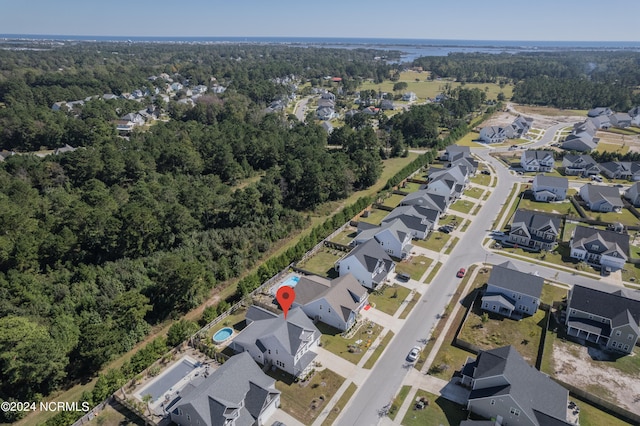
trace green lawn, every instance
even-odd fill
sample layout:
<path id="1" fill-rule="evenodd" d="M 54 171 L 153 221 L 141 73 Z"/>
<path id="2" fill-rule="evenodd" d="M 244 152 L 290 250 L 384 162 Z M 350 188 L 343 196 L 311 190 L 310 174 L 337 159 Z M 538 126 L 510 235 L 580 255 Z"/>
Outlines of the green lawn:
<path id="1" fill-rule="evenodd" d="M 483 143 L 475 142 L 479 137 L 479 133 L 472 131 L 468 133 L 463 137 L 456 142 L 456 145 L 462 146 L 477 147 L 481 147 L 485 146 Z"/>
<path id="2" fill-rule="evenodd" d="M 372 209 L 367 218 L 361 216 L 358 220 L 361 221 L 372 224 L 377 225 L 379 225 L 384 217 L 385 217 L 391 212 L 387 211 L 378 209 Z"/>
<path id="3" fill-rule="evenodd" d="M 391 194 L 389 197 L 385 198 L 384 202 L 382 203 L 385 207 L 386 206 L 394 208 L 398 206 L 403 198 L 404 198 L 404 195 L 396 194 Z"/>
<path id="4" fill-rule="evenodd" d="M 331 426 L 339 414 L 346 405 L 353 395 L 357 389 L 357 387 L 352 381 L 347 388 L 340 398 L 331 410 L 331 411 L 322 424 L 322 426 Z"/>
<path id="5" fill-rule="evenodd" d="M 411 385 L 404 385 L 396 396 L 393 400 L 390 408 L 388 413 L 388 417 L 392 420 L 394 420 L 399 410 L 411 389 Z"/>
<path id="6" fill-rule="evenodd" d="M 520 248 L 502 248 L 500 252 L 517 254 L 534 260 L 549 262 L 557 265 L 575 269 L 580 268 L 580 263 L 575 259 L 569 257 L 570 251 L 568 245 L 561 244 L 552 252 L 546 252 L 534 253 L 526 251 Z"/>
<path id="7" fill-rule="evenodd" d="M 445 254 L 450 254 L 455 247 L 459 239 L 458 237 L 454 237 L 454 238 L 445 251 Z"/>
<path id="8" fill-rule="evenodd" d="M 441 217 L 439 221 L 439 226 L 450 225 L 454 227 L 455 229 L 463 220 L 464 219 L 460 217 L 452 214 L 449 211 L 446 215 Z"/>
<path id="9" fill-rule="evenodd" d="M 540 298 L 541 302 L 551 305 L 555 301 L 560 301 L 567 296 L 568 290 L 565 288 L 560 287 L 551 284 L 545 283 L 543 287 L 542 292 Z"/>
<path id="10" fill-rule="evenodd" d="M 442 397 L 435 395 L 421 389 L 416 392 L 416 398 L 425 398 L 429 402 L 427 407 L 421 410 L 415 409 L 415 405 L 408 410 L 402 421 L 401 425 L 412 426 L 431 426 L 450 425 L 454 426 L 458 425 L 467 418 L 467 413 L 464 406 L 459 405 L 447 400 Z"/>
<path id="11" fill-rule="evenodd" d="M 509 204 L 517 192 L 519 194 L 520 184 L 514 184 L 509 196 L 506 200 L 495 220 L 493 224 L 493 228 L 497 228 L 499 223 L 503 222 L 503 217 L 509 206 Z M 509 218 L 510 217 L 504 218 L 503 226 Z"/>
<path id="12" fill-rule="evenodd" d="M 473 187 L 464 191 L 464 195 L 477 199 L 479 199 L 482 195 L 484 191 L 484 189 Z"/>
<path id="13" fill-rule="evenodd" d="M 297 265 L 299 268 L 304 269 L 318 275 L 333 278 L 337 277 L 337 274 L 334 268 L 335 263 L 347 253 L 336 249 L 332 249 L 325 247 L 315 254 L 303 262 L 301 262 Z"/>
<path id="14" fill-rule="evenodd" d="M 453 203 L 450 207 L 450 209 L 463 213 L 468 214 L 475 205 L 473 202 L 465 200 L 460 199 Z"/>
<path id="15" fill-rule="evenodd" d="M 629 145 L 625 144 L 624 145 L 616 143 L 611 143 L 602 141 L 597 144 L 596 151 L 601 152 L 612 152 L 622 154 L 626 154 L 629 150 Z"/>
<path id="16" fill-rule="evenodd" d="M 629 263 L 625 263 L 625 265 L 622 271 L 622 277 L 623 281 L 631 282 L 636 283 L 640 283 L 640 265 L 637 265 Z"/>
<path id="17" fill-rule="evenodd" d="M 630 226 L 637 226 L 640 222 L 628 209 L 623 208 L 620 213 L 612 212 L 603 213 L 597 212 L 593 212 L 586 210 L 587 214 L 599 220 L 610 223 L 619 222 L 625 225 Z"/>
<path id="18" fill-rule="evenodd" d="M 377 309 L 389 315 L 394 315 L 397 310 L 408 295 L 410 291 L 408 288 L 395 284 L 391 286 L 387 285 L 382 285 L 381 288 L 376 290 L 369 295 L 369 303 Z"/>
<path id="19" fill-rule="evenodd" d="M 348 226 L 341 232 L 332 238 L 331 242 L 338 243 L 338 244 L 347 245 L 356 237 L 357 233 L 356 228 Z"/>
<path id="20" fill-rule="evenodd" d="M 406 182 L 404 186 L 399 189 L 403 192 L 410 193 L 420 190 L 423 185 L 418 183 L 412 182 Z"/>
<path id="21" fill-rule="evenodd" d="M 322 411 L 325 404 L 329 401 L 345 380 L 343 377 L 328 369 L 326 369 L 316 372 L 308 384 L 302 386 L 293 380 L 292 376 L 278 369 L 274 371 L 270 369 L 266 373 L 277 381 L 275 386 L 281 393 L 281 409 L 291 415 L 304 424 L 312 424 L 315 419 Z"/>
<path id="22" fill-rule="evenodd" d="M 440 263 L 439 261 L 434 267 L 427 277 L 424 281 L 424 283 L 429 284 L 438 272 L 442 265 L 441 261 Z"/>
<path id="23" fill-rule="evenodd" d="M 530 364 L 534 366 L 544 325 L 545 311 L 539 310 L 532 316 L 526 317 L 519 321 L 508 319 L 497 315 L 489 314 L 489 319 L 483 323 L 482 318 L 483 312 L 477 303 L 474 309 L 469 315 L 459 335 L 460 339 L 476 345 L 485 350 L 493 349 L 507 345 L 513 345 L 518 351 Z"/>
<path id="24" fill-rule="evenodd" d="M 371 369 L 375 364 L 382 353 L 384 349 L 390 342 L 394 335 L 393 331 L 388 330 L 372 354 L 365 363 L 362 367 L 365 369 Z"/>
<path id="25" fill-rule="evenodd" d="M 240 309 L 232 314 L 226 317 L 220 322 L 214 326 L 209 329 L 206 334 L 207 338 L 206 342 L 212 342 L 212 337 L 216 332 L 225 327 L 231 327 L 237 331 L 241 331 L 245 327 L 245 323 L 246 309 Z"/>
<path id="26" fill-rule="evenodd" d="M 407 304 L 407 305 L 400 315 L 399 314 L 399 319 L 406 319 L 409 314 L 413 308 L 414 308 L 421 296 L 421 294 L 415 291 L 411 299 Z"/>
<path id="27" fill-rule="evenodd" d="M 411 256 L 411 257 L 397 264 L 395 269 L 399 273 L 406 273 L 410 275 L 412 279 L 419 280 L 430 265 L 433 260 L 424 256 Z"/>
<path id="28" fill-rule="evenodd" d="M 613 416 L 581 400 L 572 399 L 580 407 L 579 421 L 581 426 L 600 426 L 604 425 L 611 426 L 622 426 L 630 424 Z"/>
<path id="29" fill-rule="evenodd" d="M 534 200 L 531 200 L 526 197 L 523 197 L 518 207 L 520 209 L 532 210 L 551 213 L 562 214 L 570 214 L 575 216 L 579 216 L 572 203 L 568 200 L 560 202 L 555 202 L 551 203 L 545 202 L 538 202 Z M 520 195 L 518 193 L 518 198 Z"/>
<path id="30" fill-rule="evenodd" d="M 449 240 L 451 236 L 447 234 L 437 231 L 430 233 L 427 240 L 414 240 L 413 243 L 414 245 L 437 252 L 440 252 L 444 246 Z"/>
<path id="31" fill-rule="evenodd" d="M 484 186 L 489 186 L 489 185 L 491 181 L 491 175 L 489 175 L 481 174 L 478 170 L 478 173 L 473 177 L 469 180 L 473 183 Z"/>
<path id="32" fill-rule="evenodd" d="M 322 346 L 325 349 L 355 364 L 358 363 L 367 350 L 379 335 L 382 330 L 382 327 L 370 321 L 366 321 L 361 324 L 359 329 L 354 333 L 352 337 L 347 339 L 341 335 L 341 331 L 325 324 L 320 322 L 315 323 L 317 327 L 322 334 L 321 338 Z"/>

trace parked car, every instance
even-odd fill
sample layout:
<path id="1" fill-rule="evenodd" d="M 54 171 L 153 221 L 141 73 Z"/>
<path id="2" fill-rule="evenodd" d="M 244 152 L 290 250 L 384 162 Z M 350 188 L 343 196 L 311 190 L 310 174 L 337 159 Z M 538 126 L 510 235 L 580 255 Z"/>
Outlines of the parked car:
<path id="1" fill-rule="evenodd" d="M 492 233 L 495 236 L 504 236 L 506 235 L 503 231 L 497 230 L 493 230 Z"/>
<path id="2" fill-rule="evenodd" d="M 482 170 L 481 173 L 485 175 L 490 175 L 490 171 L 488 170 Z"/>
<path id="3" fill-rule="evenodd" d="M 416 361 L 421 351 L 421 348 L 418 346 L 414 346 L 409 353 L 407 357 L 408 362 L 412 362 Z"/>
<path id="4" fill-rule="evenodd" d="M 395 276 L 399 279 L 405 281 L 409 281 L 411 277 L 410 276 L 409 274 L 405 273 L 399 273 Z"/>
<path id="5" fill-rule="evenodd" d="M 448 234 L 454 230 L 450 227 L 446 226 L 441 226 L 438 230 L 443 233 Z"/>
<path id="6" fill-rule="evenodd" d="M 529 179 L 528 182 L 529 183 L 533 183 L 533 179 Z"/>
<path id="7" fill-rule="evenodd" d="M 463 278 L 466 272 L 466 269 L 464 268 L 460 268 L 456 275 L 459 278 Z"/>

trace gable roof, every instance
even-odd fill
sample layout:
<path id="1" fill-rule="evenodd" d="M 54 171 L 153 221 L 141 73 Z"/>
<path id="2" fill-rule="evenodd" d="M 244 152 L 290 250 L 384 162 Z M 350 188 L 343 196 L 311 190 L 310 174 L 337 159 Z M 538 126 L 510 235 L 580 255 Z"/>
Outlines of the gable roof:
<path id="1" fill-rule="evenodd" d="M 535 412 L 542 413 L 552 418 L 561 420 L 566 419 L 566 410 L 568 398 L 568 391 L 547 376 L 528 364 L 512 345 L 486 351 L 480 351 L 475 362 L 475 370 L 473 376 L 475 380 L 503 375 L 507 383 L 503 385 L 484 388 L 474 388 L 471 392 L 469 399 L 484 398 L 496 395 L 510 395 L 533 422 L 537 417 Z M 548 423 L 538 423 L 544 426 Z"/>
<path id="2" fill-rule="evenodd" d="M 206 378 L 200 377 L 195 379 L 181 391 L 180 397 L 171 407 L 171 411 L 175 413 L 180 409 L 188 413 L 193 417 L 198 416 L 203 425 L 211 426 L 224 424 L 226 419 L 233 415 L 237 415 L 236 425 L 250 425 L 255 424 L 263 409 L 272 399 L 280 393 L 275 387 L 275 380 L 263 373 L 248 353 L 241 353 L 231 358 Z"/>
<path id="3" fill-rule="evenodd" d="M 542 277 L 524 273 L 504 265 L 494 265 L 493 267 L 487 283 L 504 289 L 522 294 L 528 295 L 535 298 L 539 298 L 542 290 L 544 281 Z"/>
<path id="4" fill-rule="evenodd" d="M 369 272 L 374 273 L 377 269 L 380 263 L 383 263 L 385 267 L 385 271 L 390 271 L 394 262 L 378 243 L 378 242 L 373 239 L 358 246 L 349 253 L 345 258 L 350 257 L 356 258 L 361 265 Z"/>
<path id="5" fill-rule="evenodd" d="M 444 195 L 436 193 L 427 188 L 409 194 L 402 199 L 400 203 L 402 205 L 418 205 L 423 207 L 437 210 L 443 212 L 447 207 L 448 197 Z"/>
<path id="6" fill-rule="evenodd" d="M 597 144 L 594 140 L 584 137 L 577 137 L 572 139 L 567 138 L 563 144 L 562 143 L 562 148 L 567 150 L 582 151 L 588 151 L 592 150 L 596 148 Z"/>
<path id="7" fill-rule="evenodd" d="M 611 319 L 613 327 L 629 322 L 634 323 L 637 330 L 640 321 L 640 291 L 603 283 L 599 283 L 596 285 L 575 284 L 570 293 L 570 297 L 569 308 L 575 309 L 605 318 Z"/>
<path id="8" fill-rule="evenodd" d="M 547 176 L 542 174 L 537 174 L 534 179 L 534 186 L 543 186 L 559 188 L 568 189 L 568 178 L 564 177 Z"/>
<path id="9" fill-rule="evenodd" d="M 311 303 L 321 298 L 326 300 L 336 313 L 338 313 L 344 321 L 348 320 L 352 312 L 357 313 L 357 310 L 362 300 L 368 293 L 365 287 L 360 284 L 352 274 L 346 274 L 330 281 L 326 280 L 327 284 L 306 277 L 302 277 L 296 286 L 296 303 L 303 305 Z"/>
<path id="10" fill-rule="evenodd" d="M 592 252 L 596 252 L 602 255 L 611 255 L 628 259 L 629 253 L 629 235 L 607 230 L 603 230 L 581 226 L 576 226 L 571 242 L 571 248 L 579 248 L 586 251 Z M 593 242 L 598 244 L 599 248 L 594 250 Z"/>
<path id="11" fill-rule="evenodd" d="M 435 209 L 414 205 L 410 205 L 406 206 L 401 206 L 397 207 L 385 217 L 382 221 L 384 223 L 400 219 L 405 226 L 409 229 L 422 231 L 424 229 L 432 226 L 438 218 L 440 211 Z"/>
<path id="12" fill-rule="evenodd" d="M 514 215 L 512 228 L 517 226 L 518 222 L 524 224 L 528 229 L 532 229 L 543 232 L 550 232 L 556 235 L 559 233 L 560 225 L 560 219 L 554 216 L 532 211 L 522 209 L 518 209 Z"/>
<path id="13" fill-rule="evenodd" d="M 553 162 L 553 151 L 535 150 L 527 150 L 522 153 L 522 160 L 528 164 L 534 160 L 544 160 L 550 158 Z"/>
<path id="14" fill-rule="evenodd" d="M 585 188 L 586 194 L 588 198 L 587 202 L 594 203 L 600 201 L 605 201 L 615 207 L 623 207 L 624 205 L 620 197 L 620 193 L 618 189 L 614 187 L 602 185 L 594 185 L 590 183 L 584 185 L 581 189 Z"/>

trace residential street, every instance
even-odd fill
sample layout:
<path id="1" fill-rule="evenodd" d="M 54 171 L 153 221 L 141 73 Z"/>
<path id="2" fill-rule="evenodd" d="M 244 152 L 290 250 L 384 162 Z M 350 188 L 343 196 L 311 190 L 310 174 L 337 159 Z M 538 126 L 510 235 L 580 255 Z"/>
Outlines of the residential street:
<path id="1" fill-rule="evenodd" d="M 410 314 L 404 326 L 396 335 L 371 372 L 338 419 L 336 424 L 347 426 L 356 425 L 378 425 L 383 417 L 380 412 L 392 399 L 409 373 L 414 374 L 411 367 L 407 368 L 406 357 L 411 347 L 418 343 L 425 342 L 451 298 L 460 280 L 455 276 L 459 268 L 486 261 L 491 264 L 500 263 L 510 259 L 522 272 L 538 273 L 543 278 L 570 284 L 592 282 L 591 278 L 557 270 L 541 265 L 518 260 L 485 250 L 482 246 L 482 242 L 488 235 L 496 215 L 509 195 L 513 182 L 522 181 L 521 177 L 509 170 L 498 160 L 488 155 L 493 149 L 479 148 L 472 151 L 492 166 L 497 174 L 498 182 L 492 193 L 448 257 L 440 270 L 426 290 L 418 303 Z M 541 140 L 527 146 L 529 148 L 539 147 L 552 142 L 555 132 L 573 123 L 560 123 L 549 128 Z M 402 419 L 395 419 L 398 424 Z"/>

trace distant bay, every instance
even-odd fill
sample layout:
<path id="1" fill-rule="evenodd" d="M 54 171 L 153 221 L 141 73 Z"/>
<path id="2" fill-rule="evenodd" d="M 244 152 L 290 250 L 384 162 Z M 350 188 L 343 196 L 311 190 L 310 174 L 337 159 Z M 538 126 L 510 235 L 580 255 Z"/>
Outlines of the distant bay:
<path id="1" fill-rule="evenodd" d="M 421 56 L 446 56 L 451 53 L 489 53 L 496 54 L 505 53 L 563 51 L 640 51 L 640 42 L 618 41 L 530 41 L 419 39 L 371 38 L 334 38 L 312 37 L 164 37 L 142 36 L 89 36 L 67 35 L 32 35 L 0 34 L 0 41 L 18 44 L 33 41 L 51 41 L 66 42 L 89 41 L 102 42 L 165 43 L 214 44 L 225 43 L 276 44 L 309 47 L 324 47 L 328 48 L 393 50 L 403 52 L 402 61 L 410 61 Z"/>

